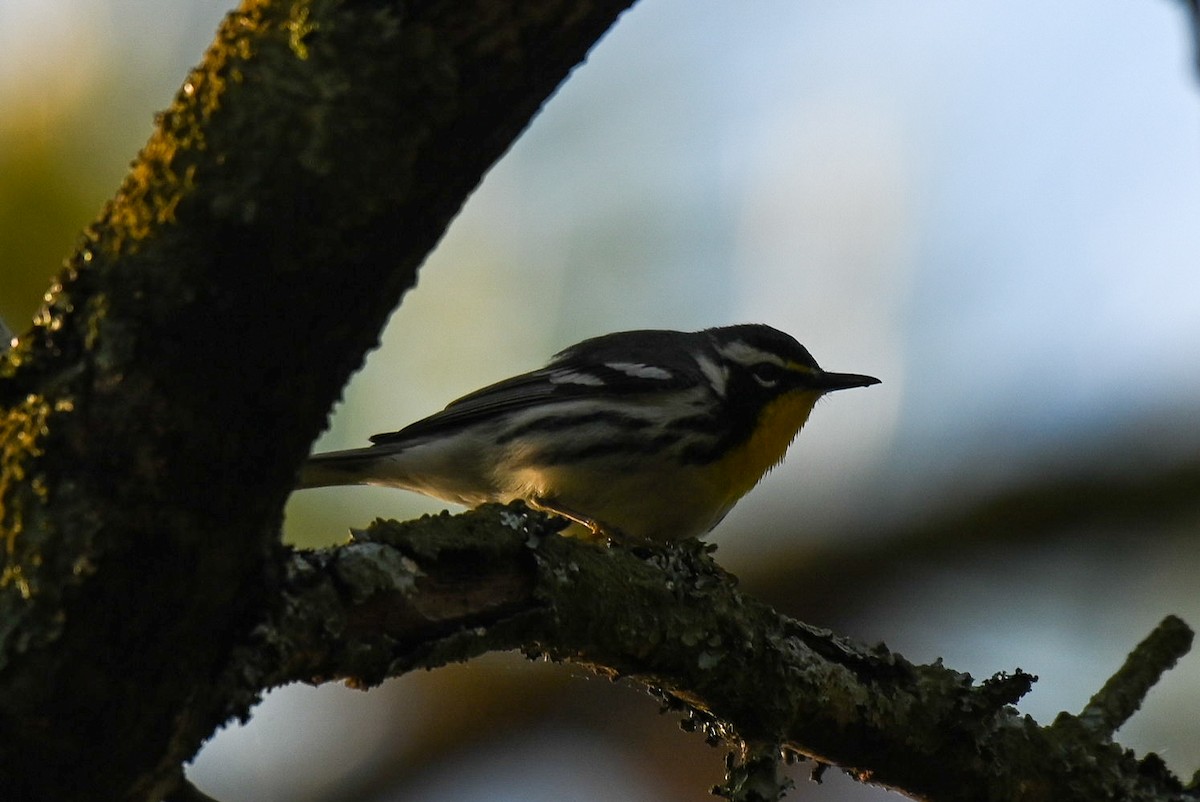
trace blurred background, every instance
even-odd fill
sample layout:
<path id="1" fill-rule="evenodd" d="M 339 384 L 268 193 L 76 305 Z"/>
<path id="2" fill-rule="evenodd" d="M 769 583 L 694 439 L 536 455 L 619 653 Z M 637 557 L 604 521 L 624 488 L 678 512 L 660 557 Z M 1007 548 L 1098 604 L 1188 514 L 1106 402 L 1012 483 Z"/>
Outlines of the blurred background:
<path id="1" fill-rule="evenodd" d="M 709 536 L 747 591 L 804 620 L 982 677 L 1018 666 L 1041 677 L 1020 708 L 1046 723 L 1060 710 L 1077 711 L 1166 613 L 1200 626 L 1200 269 L 1200 92 L 1183 4 L 1164 0 L 795 3 L 791 0 L 642 0 L 604 39 L 469 201 L 333 415 L 320 449 L 352 447 L 434 411 L 464 392 L 543 363 L 550 354 L 583 337 L 631 327 L 692 328 L 761 321 L 795 334 L 827 369 L 875 374 L 882 386 L 835 395 L 821 404 L 786 460 Z M 697 800 L 722 777 L 723 752 L 680 730 L 638 689 L 511 655 L 493 655 L 466 665 L 398 679 L 366 694 L 333 685 L 272 691 L 247 723 L 220 731 L 189 769 L 198 786 L 222 800 Z M 108 196 L 229 7 L 229 0 L 0 0 L 0 316 L 22 332 L 59 263 Z M 1200 765 L 1200 654 L 1167 675 L 1117 739 L 1140 753 L 1155 751 L 1186 777 Z M 442 506 L 398 491 L 330 488 L 296 495 L 288 508 L 288 539 L 305 546 L 331 544 L 377 516 L 410 517 Z M 900 798 L 830 772 L 818 787 L 802 763 L 791 799 L 860 801 Z"/>

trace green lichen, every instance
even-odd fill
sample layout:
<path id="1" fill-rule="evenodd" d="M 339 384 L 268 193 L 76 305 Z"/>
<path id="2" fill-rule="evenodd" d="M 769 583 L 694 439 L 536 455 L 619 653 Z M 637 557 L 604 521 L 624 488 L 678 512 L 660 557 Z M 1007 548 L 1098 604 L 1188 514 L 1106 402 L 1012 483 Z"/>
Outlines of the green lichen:
<path id="1" fill-rule="evenodd" d="M 243 64 L 254 56 L 251 38 L 263 22 L 256 13 L 247 12 L 227 17 L 203 65 L 190 73 L 168 109 L 160 114 L 156 130 L 139 154 L 113 202 L 104 211 L 112 233 L 104 241 L 112 253 L 133 252 L 159 228 L 174 224 L 181 205 L 195 191 L 198 180 L 196 154 L 209 148 L 205 132 L 211 120 L 222 108 L 228 82 L 241 83 Z"/>
<path id="2" fill-rule="evenodd" d="M 29 394 L 19 403 L 9 409 L 0 424 L 0 536 L 3 542 L 4 567 L 0 574 L 0 589 L 16 587 L 24 598 L 30 598 L 35 590 L 23 568 L 24 564 L 36 565 L 39 561 L 38 555 L 19 555 L 20 536 L 24 528 L 24 506 L 28 497 L 21 493 L 20 486 L 29 481 L 35 497 L 42 503 L 46 502 L 48 493 L 44 477 L 30 474 L 35 461 L 44 454 L 42 444 L 48 432 L 48 421 L 56 406 L 40 395 Z"/>
<path id="3" fill-rule="evenodd" d="M 490 536 L 483 542 L 491 547 L 496 555 L 509 554 L 531 541 L 554 534 L 566 526 L 565 520 L 530 511 L 520 502 L 511 505 L 487 504 L 466 513 L 453 516 L 446 512 L 405 522 L 377 520 L 366 529 L 353 531 L 354 541 L 378 542 L 396 546 L 420 558 L 433 559 L 446 552 L 479 552 L 481 544 L 479 534 L 486 531 Z M 496 536 L 497 531 L 503 532 L 505 536 Z"/>
<path id="4" fill-rule="evenodd" d="M 335 571 L 342 584 L 350 590 L 349 599 L 360 605 L 376 593 L 398 591 L 407 595 L 415 591 L 417 577 L 421 574 L 417 564 L 396 550 L 379 543 L 363 543 L 360 548 L 344 550 L 338 553 Z"/>
<path id="5" fill-rule="evenodd" d="M 88 300 L 87 306 L 89 313 L 86 318 L 86 332 L 84 338 L 84 346 L 86 350 L 93 351 L 99 342 L 102 323 L 108 315 L 110 305 L 108 295 L 103 293 L 98 293 Z"/>
<path id="6" fill-rule="evenodd" d="M 310 19 L 309 9 L 306 5 L 294 4 L 290 10 L 288 20 L 284 26 L 289 35 L 288 42 L 291 50 L 300 60 L 308 60 L 309 52 L 305 39 L 317 30 L 318 25 Z"/>

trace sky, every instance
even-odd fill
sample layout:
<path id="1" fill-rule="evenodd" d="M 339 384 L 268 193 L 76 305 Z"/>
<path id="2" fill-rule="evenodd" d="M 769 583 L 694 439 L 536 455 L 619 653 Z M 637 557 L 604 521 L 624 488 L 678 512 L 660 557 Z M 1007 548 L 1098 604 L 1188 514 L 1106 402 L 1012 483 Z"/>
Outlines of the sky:
<path id="1" fill-rule="evenodd" d="M 449 232 L 349 396 L 369 406 L 336 417 L 328 444 L 347 445 L 405 424 L 479 385 L 540 364 L 552 353 L 584 336 L 634 327 L 695 328 L 751 320 L 793 332 L 829 368 L 877 375 L 883 386 L 827 399 L 799 443 L 806 465 L 838 461 L 834 482 L 895 457 L 952 468 L 988 437 L 1021 454 L 1098 427 L 1188 405 L 1200 387 L 1200 276 L 1191 258 L 1200 244 L 1200 107 L 1182 5 L 1168 2 L 798 3 L 662 2 L 641 3 L 623 17 L 486 180 Z M 132 113 L 124 150 L 105 151 L 102 169 L 117 177 L 190 65 L 198 59 L 226 4 L 177 0 L 150 14 L 139 0 L 4 1 L 0 9 L 0 100 L 101 105 L 96 74 L 125 73 L 144 108 Z M 418 354 L 401 345 L 446 316 L 448 308 L 468 310 Z M 388 390 L 400 375 L 419 389 L 403 399 Z"/>
<path id="2" fill-rule="evenodd" d="M 425 415 L 477 386 L 538 365 L 560 348 L 582 337 L 627 327 L 695 328 L 744 321 L 766 322 L 796 335 L 827 368 L 878 375 L 883 386 L 832 396 L 820 405 L 786 463 L 767 479 L 763 509 L 774 514 L 797 498 L 820 521 L 852 515 L 863 487 L 879 484 L 879 472 L 942 482 L 983 449 L 997 456 L 976 469 L 1013 472 L 1102 429 L 1191 408 L 1200 384 L 1200 277 L 1192 256 L 1200 249 L 1200 108 L 1183 13 L 1170 3 L 990 3 L 688 4 L 640 3 L 620 21 L 489 176 L 452 228 L 359 379 L 323 447 L 346 447 Z M 445 308 L 466 306 L 437 348 L 405 349 L 403 344 L 445 321 Z M 396 397 L 397 377 L 419 377 L 429 396 Z M 905 505 L 889 496 L 885 514 Z"/>

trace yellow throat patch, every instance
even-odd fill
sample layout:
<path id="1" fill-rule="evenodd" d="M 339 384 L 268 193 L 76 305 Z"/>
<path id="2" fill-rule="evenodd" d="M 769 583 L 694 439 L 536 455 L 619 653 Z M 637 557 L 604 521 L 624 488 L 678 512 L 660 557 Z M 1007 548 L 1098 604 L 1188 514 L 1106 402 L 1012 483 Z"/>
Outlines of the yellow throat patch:
<path id="1" fill-rule="evenodd" d="M 776 398 L 763 408 L 751 437 L 721 460 L 718 473 L 729 480 L 730 504 L 746 493 L 761 479 L 764 474 L 782 461 L 789 446 L 807 420 L 816 402 L 823 393 L 810 390 L 798 390 Z"/>

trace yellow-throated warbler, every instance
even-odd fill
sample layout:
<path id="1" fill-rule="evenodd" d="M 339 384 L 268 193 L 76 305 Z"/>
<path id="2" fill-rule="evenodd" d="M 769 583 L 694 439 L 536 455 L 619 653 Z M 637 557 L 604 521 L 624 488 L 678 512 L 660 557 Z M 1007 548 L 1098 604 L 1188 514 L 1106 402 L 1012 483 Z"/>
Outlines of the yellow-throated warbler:
<path id="1" fill-rule="evenodd" d="M 363 484 L 399 487 L 467 506 L 522 499 L 534 507 L 564 516 L 598 534 L 669 540 L 702 535 L 718 524 L 735 503 L 781 460 L 820 396 L 830 391 L 878 384 L 872 376 L 825 372 L 793 337 L 765 325 L 735 325 L 690 333 L 662 330 L 620 332 L 585 340 L 555 355 L 546 367 L 489 386 L 452 402 L 444 410 L 395 432 L 373 436 L 371 447 L 315 455 L 303 466 L 300 487 Z"/>

